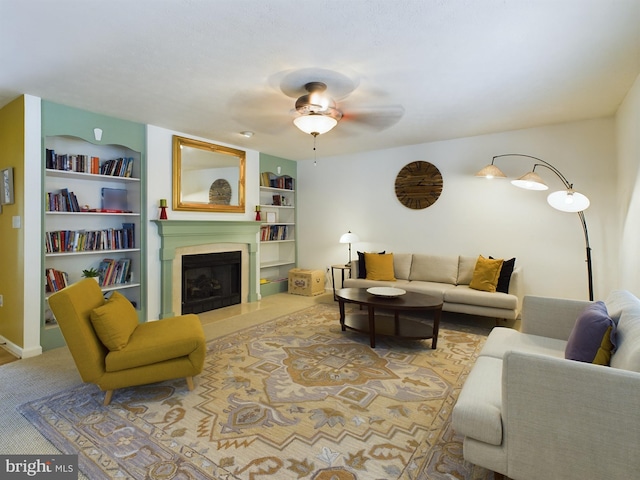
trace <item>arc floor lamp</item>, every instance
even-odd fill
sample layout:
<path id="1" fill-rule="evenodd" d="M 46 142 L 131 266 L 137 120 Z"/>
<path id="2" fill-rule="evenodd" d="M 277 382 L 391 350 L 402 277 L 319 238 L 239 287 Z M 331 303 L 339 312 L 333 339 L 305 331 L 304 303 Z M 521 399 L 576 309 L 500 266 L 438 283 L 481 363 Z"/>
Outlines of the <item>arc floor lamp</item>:
<path id="1" fill-rule="evenodd" d="M 534 156 L 523 154 L 502 154 L 493 157 L 492 162 L 477 173 L 475 176 L 489 178 L 506 178 L 505 174 L 494 164 L 497 158 L 506 157 L 523 157 L 535 160 L 533 170 L 510 182 L 515 186 L 531 190 L 547 190 L 548 187 L 539 175 L 534 171 L 538 167 L 546 168 L 555 174 L 562 182 L 566 189 L 550 193 L 547 198 L 549 205 L 560 211 L 578 214 L 583 229 L 586 249 L 586 257 L 588 280 L 589 300 L 594 300 L 591 252 L 586 221 L 583 211 L 590 206 L 590 201 L 586 196 L 574 190 L 573 186 L 559 170 L 548 162 Z"/>

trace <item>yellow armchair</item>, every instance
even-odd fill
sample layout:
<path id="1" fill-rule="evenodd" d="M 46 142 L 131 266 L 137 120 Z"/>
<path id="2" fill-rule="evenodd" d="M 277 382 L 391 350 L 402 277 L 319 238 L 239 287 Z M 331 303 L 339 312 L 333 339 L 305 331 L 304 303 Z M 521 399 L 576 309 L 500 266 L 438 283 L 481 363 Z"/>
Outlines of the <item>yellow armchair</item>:
<path id="1" fill-rule="evenodd" d="M 74 284 L 52 295 L 48 300 L 83 382 L 96 384 L 101 390 L 105 391 L 104 406 L 109 404 L 115 389 L 158 382 L 185 376 L 189 390 L 194 388 L 193 377 L 202 371 L 206 350 L 204 333 L 198 317 L 192 314 L 139 324 L 134 308 L 126 298 L 114 291 L 108 301 L 104 299 L 102 291 L 95 280 L 89 278 Z"/>

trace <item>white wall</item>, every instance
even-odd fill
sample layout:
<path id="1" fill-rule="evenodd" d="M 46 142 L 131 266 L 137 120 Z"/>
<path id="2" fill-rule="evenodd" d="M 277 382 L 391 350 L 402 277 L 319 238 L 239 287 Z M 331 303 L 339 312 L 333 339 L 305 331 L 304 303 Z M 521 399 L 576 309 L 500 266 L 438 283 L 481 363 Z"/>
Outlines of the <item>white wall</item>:
<path id="1" fill-rule="evenodd" d="M 24 252 L 31 252 L 41 251 L 43 238 L 41 212 L 43 203 L 42 182 L 42 176 L 32 174 L 42 169 L 41 132 L 41 98 L 28 95 L 24 95 L 25 119 L 25 136 L 24 171 L 30 173 L 24 175 L 24 216 L 22 220 L 24 231 Z M 43 353 L 40 341 L 40 302 L 33 302 L 33 294 L 36 285 L 41 285 L 43 272 L 40 255 L 24 255 L 24 330 L 23 347 L 20 353 L 23 359 Z"/>
<path id="2" fill-rule="evenodd" d="M 319 143 L 317 167 L 310 161 L 298 162 L 298 233 L 299 267 L 325 269 L 330 265 L 347 261 L 347 246 L 337 243 L 341 233 L 351 230 L 359 235 L 361 242 L 352 246 L 354 251 L 418 252 L 439 254 L 488 255 L 507 258 L 515 257 L 524 270 L 525 293 L 573 298 L 588 298 L 585 241 L 578 215 L 558 212 L 547 205 L 545 192 L 531 192 L 514 187 L 507 181 L 475 178 L 474 174 L 492 160 L 492 156 L 507 153 L 520 153 L 536 156 L 554 165 L 574 184 L 575 189 L 591 198 L 591 206 L 585 213 L 592 250 L 596 299 L 606 296 L 618 278 L 619 217 L 615 198 L 616 186 L 616 157 L 615 126 L 613 117 L 404 147 L 393 149 L 322 159 L 322 143 L 331 141 L 329 132 Z M 424 210 L 410 210 L 399 203 L 394 194 L 395 177 L 403 166 L 415 160 L 429 161 L 440 169 L 444 182 L 442 195 L 434 205 Z M 532 169 L 533 162 L 517 157 L 497 159 L 497 165 L 512 179 Z M 564 188 L 559 179 L 549 171 L 536 169 L 553 191 Z"/>
<path id="3" fill-rule="evenodd" d="M 640 250 L 639 246 L 640 232 L 640 75 L 620 107 L 616 116 L 617 149 L 619 166 L 618 179 L 618 208 L 621 213 L 621 217 L 620 268 L 620 282 L 619 287 L 626 289 L 640 297 Z"/>
<path id="4" fill-rule="evenodd" d="M 209 139 L 202 138 L 149 125 L 147 129 L 147 199 L 148 209 L 147 214 L 150 221 L 159 219 L 159 199 L 166 199 L 169 206 L 167 213 L 169 219 L 176 220 L 242 221 L 249 221 L 255 219 L 254 206 L 259 204 L 259 152 Z M 244 150 L 246 154 L 245 214 L 177 211 L 171 210 L 172 196 L 172 135 L 177 135 Z M 159 250 L 162 243 L 155 224 L 150 222 L 148 229 L 147 256 L 148 266 L 147 270 L 148 319 L 159 319 L 160 311 L 160 294 L 161 288 Z"/>
<path id="5" fill-rule="evenodd" d="M 636 212 L 640 206 L 624 209 L 617 194 L 618 182 L 625 185 L 626 204 L 640 202 L 637 135 L 640 89 L 637 82 L 617 117 L 598 119 L 329 158 L 322 158 L 322 142 L 319 142 L 317 167 L 310 161 L 298 162 L 297 200 L 299 265 L 304 268 L 325 269 L 332 264 L 345 263 L 348 246 L 337 243 L 340 235 L 350 229 L 360 236 L 361 242 L 352 246 L 354 250 L 409 252 L 475 255 L 481 254 L 507 258 L 514 256 L 524 269 L 525 291 L 530 294 L 587 299 L 586 257 L 583 231 L 577 215 L 558 212 L 547 205 L 545 192 L 531 192 L 515 188 L 507 181 L 478 179 L 473 175 L 497 154 L 520 153 L 536 156 L 555 165 L 592 203 L 586 214 L 593 259 L 595 298 L 604 298 L 612 288 L 638 289 L 636 241 L 640 232 L 640 221 L 629 214 L 623 218 L 619 212 Z M 416 211 L 405 208 L 395 199 L 394 184 L 397 173 L 406 164 L 416 160 L 429 161 L 439 168 L 444 178 L 444 188 L 440 199 L 429 208 Z M 152 126 L 148 126 L 148 219 L 158 219 L 158 199 L 172 197 L 172 135 L 188 135 Z M 253 206 L 259 202 L 259 153 L 243 148 L 247 153 L 247 210 L 244 215 L 168 211 L 169 219 L 253 220 Z M 148 231 L 148 318 L 157 318 L 160 310 L 160 239 L 152 223 Z M 532 163 L 523 158 L 507 157 L 497 160 L 499 167 L 511 178 L 532 169 Z M 548 171 L 537 169 L 553 191 L 562 188 L 560 181 Z M 626 256 L 620 264 L 618 253 L 624 225 Z M 616 149 L 625 157 L 621 171 L 617 172 Z M 321 140 L 330 142 L 330 132 Z M 616 143 L 616 133 L 624 138 Z"/>

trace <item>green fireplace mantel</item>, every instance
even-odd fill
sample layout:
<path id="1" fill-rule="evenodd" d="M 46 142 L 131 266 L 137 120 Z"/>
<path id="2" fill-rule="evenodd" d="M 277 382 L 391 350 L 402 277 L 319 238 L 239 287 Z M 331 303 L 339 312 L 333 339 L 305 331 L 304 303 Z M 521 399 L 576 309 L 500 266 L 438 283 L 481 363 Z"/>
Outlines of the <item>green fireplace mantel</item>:
<path id="1" fill-rule="evenodd" d="M 181 314 L 174 311 L 172 295 L 173 263 L 178 248 L 220 243 L 243 244 L 247 246 L 249 257 L 248 302 L 258 301 L 257 286 L 258 270 L 257 261 L 259 222 L 251 221 L 210 221 L 188 220 L 153 220 L 157 227 L 161 240 L 160 258 L 161 264 L 161 307 L 160 318 L 166 318 Z"/>

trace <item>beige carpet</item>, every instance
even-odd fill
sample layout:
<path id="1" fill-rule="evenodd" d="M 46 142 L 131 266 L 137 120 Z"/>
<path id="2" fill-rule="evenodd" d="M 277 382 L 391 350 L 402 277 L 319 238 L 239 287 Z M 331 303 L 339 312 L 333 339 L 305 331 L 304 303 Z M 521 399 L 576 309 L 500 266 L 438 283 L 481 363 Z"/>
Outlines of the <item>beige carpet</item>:
<path id="1" fill-rule="evenodd" d="M 89 478 L 167 478 L 360 480 L 369 479 L 490 479 L 492 474 L 463 461 L 460 440 L 450 428 L 451 408 L 485 337 L 466 328 L 456 330 L 447 326 L 441 329 L 437 350 L 430 350 L 430 342 L 378 339 L 376 350 L 369 347 L 367 335 L 340 331 L 336 305 L 319 305 L 209 341 L 205 370 L 196 380 L 196 391 L 188 392 L 183 380 L 117 391 L 109 408 L 101 405 L 103 394 L 91 385 L 81 385 L 23 405 L 19 409 L 62 453 L 80 453 L 80 467 Z"/>

